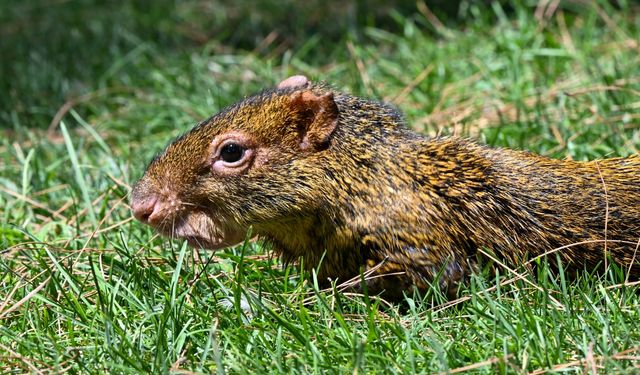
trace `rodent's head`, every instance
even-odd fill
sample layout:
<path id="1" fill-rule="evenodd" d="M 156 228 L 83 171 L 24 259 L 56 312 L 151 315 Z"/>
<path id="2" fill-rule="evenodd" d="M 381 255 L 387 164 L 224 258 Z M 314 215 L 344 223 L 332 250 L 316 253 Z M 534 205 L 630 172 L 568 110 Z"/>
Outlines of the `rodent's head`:
<path id="1" fill-rule="evenodd" d="M 249 226 L 264 227 L 278 225 L 278 221 L 307 210 L 323 195 L 315 189 L 321 170 L 318 157 L 326 152 L 338 123 L 338 109 L 331 91 L 321 85 L 312 85 L 304 76 L 293 76 L 280 83 L 277 88 L 247 98 L 213 116 L 173 142 L 151 162 L 142 178 L 134 186 L 132 196 L 132 209 L 135 217 L 166 235 L 187 239 L 192 246 L 213 249 L 217 249 L 243 241 Z"/>

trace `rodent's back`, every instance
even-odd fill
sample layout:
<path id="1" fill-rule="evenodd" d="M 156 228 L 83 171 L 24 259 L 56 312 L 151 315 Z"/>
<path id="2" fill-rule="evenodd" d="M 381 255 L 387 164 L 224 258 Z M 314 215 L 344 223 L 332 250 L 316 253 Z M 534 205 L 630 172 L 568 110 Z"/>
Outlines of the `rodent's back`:
<path id="1" fill-rule="evenodd" d="M 500 173 L 497 197 L 506 197 L 502 201 L 508 202 L 514 219 L 513 224 L 518 240 L 516 244 L 517 251 L 505 251 L 503 257 L 516 264 L 525 252 L 531 257 L 538 256 L 555 249 L 563 248 L 547 258 L 553 263 L 557 253 L 565 265 L 592 270 L 598 265 L 606 265 L 605 255 L 610 256 L 622 266 L 630 266 L 632 259 L 636 265 L 631 270 L 633 275 L 640 276 L 639 258 L 634 250 L 640 237 L 640 159 L 636 156 L 581 162 L 551 159 L 530 153 L 488 148 L 486 156 Z"/>
<path id="2" fill-rule="evenodd" d="M 396 163 L 397 168 L 384 168 L 390 173 L 383 178 L 382 186 L 392 190 L 401 187 L 400 193 L 387 193 L 386 199 L 379 199 L 380 206 L 370 208 L 369 230 L 375 229 L 378 241 L 397 245 L 392 251 L 377 250 L 376 260 L 389 262 L 386 272 L 401 270 L 414 275 L 412 284 L 419 284 L 420 280 L 442 273 L 451 285 L 465 278 L 472 269 L 478 249 L 488 249 L 509 267 L 518 267 L 530 259 L 547 254 L 551 264 L 557 266 L 556 257 L 560 258 L 567 271 L 593 270 L 608 264 L 608 256 L 633 277 L 640 277 L 640 254 L 636 254 L 636 245 L 640 237 L 640 160 L 638 156 L 583 162 L 551 159 L 527 152 L 485 147 L 459 138 L 409 138 L 400 146 L 396 144 L 388 148 L 401 153 L 386 160 L 390 164 Z"/>

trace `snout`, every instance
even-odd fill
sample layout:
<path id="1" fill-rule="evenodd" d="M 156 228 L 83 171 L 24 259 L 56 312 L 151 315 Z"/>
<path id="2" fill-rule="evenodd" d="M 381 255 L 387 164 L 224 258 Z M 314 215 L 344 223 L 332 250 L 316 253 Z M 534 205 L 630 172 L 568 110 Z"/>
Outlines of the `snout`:
<path id="1" fill-rule="evenodd" d="M 208 210 L 201 208 L 193 209 L 199 205 L 189 202 L 183 202 L 176 193 L 164 187 L 156 188 L 157 182 L 144 177 L 135 184 L 131 196 L 131 207 L 134 217 L 141 222 L 150 226 L 163 235 L 187 240 L 192 247 L 215 250 L 234 245 L 244 240 L 248 228 L 238 226 L 236 222 L 232 225 L 225 225 L 224 221 L 220 220 L 222 211 L 217 214 L 213 214 Z"/>
<path id="2" fill-rule="evenodd" d="M 136 219 L 145 224 L 157 226 L 165 220 L 168 213 L 165 206 L 167 202 L 166 200 L 160 199 L 157 192 L 155 192 L 144 179 L 137 182 L 132 191 L 131 204 L 132 213 Z"/>
<path id="3" fill-rule="evenodd" d="M 141 199 L 132 199 L 131 206 L 134 217 L 141 222 L 146 224 L 150 224 L 152 219 L 158 217 L 159 208 L 157 204 L 158 200 L 156 197 L 152 196 L 147 198 Z"/>

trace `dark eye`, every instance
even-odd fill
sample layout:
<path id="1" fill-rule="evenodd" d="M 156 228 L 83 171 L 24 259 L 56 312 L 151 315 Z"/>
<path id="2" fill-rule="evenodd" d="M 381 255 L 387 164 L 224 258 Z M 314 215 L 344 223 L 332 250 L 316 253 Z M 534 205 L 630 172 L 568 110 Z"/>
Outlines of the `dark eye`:
<path id="1" fill-rule="evenodd" d="M 220 159 L 227 163 L 233 163 L 239 161 L 243 157 L 245 150 L 243 147 L 235 143 L 230 143 L 224 146 L 223 146 L 220 152 Z"/>

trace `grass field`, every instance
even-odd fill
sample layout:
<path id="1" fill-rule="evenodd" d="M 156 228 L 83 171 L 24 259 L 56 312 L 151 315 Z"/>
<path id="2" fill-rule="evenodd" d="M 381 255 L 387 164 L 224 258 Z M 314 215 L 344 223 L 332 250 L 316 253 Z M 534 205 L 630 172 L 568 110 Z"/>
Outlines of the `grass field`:
<path id="1" fill-rule="evenodd" d="M 570 282 L 540 266 L 534 275 L 498 267 L 498 274 L 477 274 L 455 300 L 447 303 L 437 291 L 421 297 L 409 296 L 405 305 L 389 305 L 376 298 L 318 290 L 312 278 L 293 267 L 283 268 L 261 243 L 249 243 L 219 252 L 195 251 L 183 243 L 159 238 L 148 228 L 132 220 L 128 204 L 130 188 L 154 154 L 173 138 L 228 104 L 292 74 L 305 74 L 349 92 L 390 101 L 402 109 L 413 128 L 428 134 L 458 134 L 492 145 L 531 150 L 548 156 L 584 160 L 637 153 L 640 146 L 640 6 L 634 2 L 520 1 L 507 5 L 463 1 L 457 10 L 423 4 L 399 7 L 379 1 L 367 8 L 362 2 L 312 1 L 316 9 L 302 8 L 293 1 L 240 2 L 232 6 L 202 1 L 119 1 L 8 1 L 0 3 L 0 373 L 320 373 L 457 373 L 640 372 L 640 287 L 620 273 L 586 275 Z"/>

